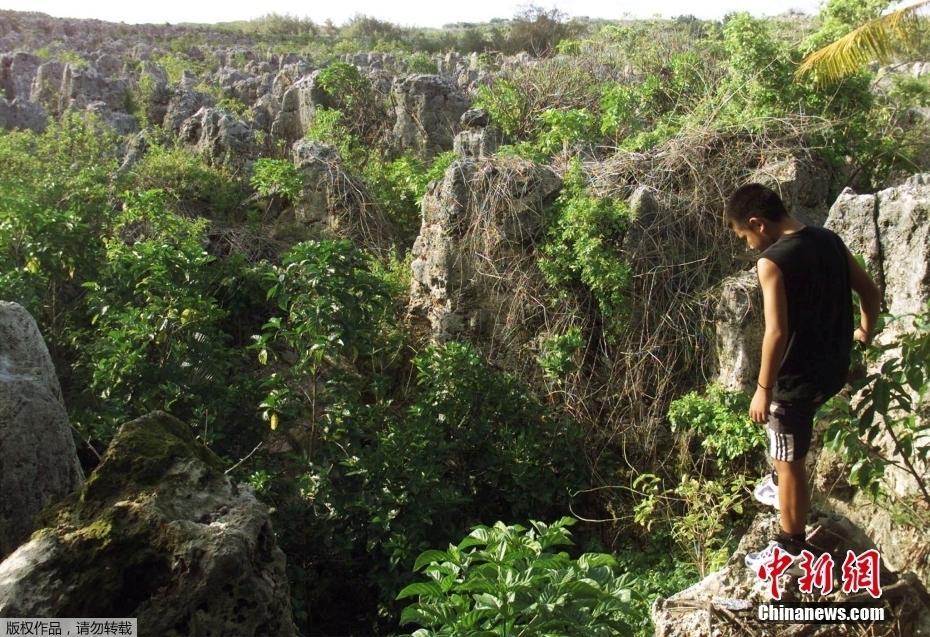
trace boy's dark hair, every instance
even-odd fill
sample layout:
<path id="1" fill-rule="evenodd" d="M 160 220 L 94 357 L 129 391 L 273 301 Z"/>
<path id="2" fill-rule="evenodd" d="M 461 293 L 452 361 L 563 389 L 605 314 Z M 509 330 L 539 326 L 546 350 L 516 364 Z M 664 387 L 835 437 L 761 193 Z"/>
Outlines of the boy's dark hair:
<path id="1" fill-rule="evenodd" d="M 779 195 L 771 189 L 758 183 L 750 183 L 739 188 L 731 195 L 726 205 L 725 212 L 727 219 L 740 225 L 745 226 L 748 219 L 754 216 L 762 217 L 770 221 L 778 221 L 787 216 L 787 211 Z"/>

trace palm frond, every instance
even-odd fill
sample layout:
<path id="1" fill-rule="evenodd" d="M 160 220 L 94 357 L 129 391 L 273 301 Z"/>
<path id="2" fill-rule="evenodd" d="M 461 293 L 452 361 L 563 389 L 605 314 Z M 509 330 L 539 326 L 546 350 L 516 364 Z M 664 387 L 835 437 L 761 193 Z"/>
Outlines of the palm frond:
<path id="1" fill-rule="evenodd" d="M 852 73 L 865 64 L 874 60 L 883 63 L 891 62 L 898 51 L 911 47 L 915 43 L 920 31 L 921 21 L 920 11 L 930 5 L 930 0 L 921 0 L 885 15 L 869 21 L 837 40 L 809 54 L 801 63 L 796 72 L 797 78 L 813 72 L 818 82 L 829 82 L 837 80 Z"/>

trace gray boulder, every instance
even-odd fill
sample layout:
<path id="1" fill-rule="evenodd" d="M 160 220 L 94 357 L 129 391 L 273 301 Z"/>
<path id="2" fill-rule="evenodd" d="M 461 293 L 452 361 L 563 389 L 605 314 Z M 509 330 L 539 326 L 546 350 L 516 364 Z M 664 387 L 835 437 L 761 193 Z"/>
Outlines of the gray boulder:
<path id="1" fill-rule="evenodd" d="M 39 104 L 49 113 L 57 114 L 60 104 L 60 97 L 65 65 L 57 61 L 50 61 L 39 66 L 30 90 L 30 100 Z"/>
<path id="2" fill-rule="evenodd" d="M 111 110 L 104 101 L 95 101 L 87 105 L 85 110 L 90 113 L 99 117 L 104 124 L 111 128 L 119 135 L 125 135 L 137 132 L 139 129 L 138 122 L 134 116 L 124 112 L 119 112 Z"/>
<path id="3" fill-rule="evenodd" d="M 453 149 L 456 154 L 462 157 L 478 158 L 493 155 L 501 144 L 503 139 L 501 132 L 495 127 L 490 125 L 490 115 L 484 109 L 472 109 L 464 112 L 460 119 L 462 129 L 455 137 L 453 141 Z"/>
<path id="4" fill-rule="evenodd" d="M 156 412 L 122 425 L 101 462 L 80 490 L 43 513 L 44 526 L 0 565 L 0 615 L 19 617 L 137 617 L 142 635 L 181 636 L 261 635 L 289 637 L 297 634 L 292 619 L 284 553 L 276 545 L 267 507 L 256 499 L 248 486 L 237 484 L 225 475 L 222 461 L 196 440 L 189 426 L 162 412 Z"/>
<path id="5" fill-rule="evenodd" d="M 278 101 L 270 94 L 264 94 L 254 102 L 249 111 L 249 117 L 255 130 L 263 131 L 270 134 L 271 128 L 280 109 Z"/>
<path id="6" fill-rule="evenodd" d="M 254 148 L 254 134 L 246 124 L 229 113 L 221 109 L 203 107 L 183 123 L 179 132 L 179 140 L 207 156 L 214 163 L 232 163 L 241 162 L 247 158 Z"/>
<path id="7" fill-rule="evenodd" d="M 24 100 L 29 99 L 31 86 L 41 62 L 40 58 L 32 54 L 20 51 L 0 57 L 0 83 L 7 99 L 13 100 L 18 98 Z"/>
<path id="8" fill-rule="evenodd" d="M 716 309 L 716 341 L 717 363 L 715 382 L 731 390 L 745 391 L 751 395 L 755 390 L 761 357 L 761 347 L 764 328 L 762 297 L 756 270 L 752 269 L 727 278 L 721 283 Z"/>
<path id="9" fill-rule="evenodd" d="M 121 164 L 118 170 L 118 174 L 124 174 L 128 171 L 145 156 L 149 149 L 149 144 L 147 135 L 152 129 L 147 129 L 132 136 L 126 145 L 126 150 Z"/>
<path id="10" fill-rule="evenodd" d="M 258 78 L 233 68 L 227 67 L 223 67 L 217 72 L 215 80 L 222 88 L 225 94 L 229 97 L 237 99 L 248 105 L 255 101 L 258 96 L 260 87 Z"/>
<path id="11" fill-rule="evenodd" d="M 864 266 L 880 288 L 884 290 L 884 282 L 881 245 L 877 223 L 877 197 L 873 194 L 858 195 L 850 188 L 845 188 L 840 194 L 830 210 L 824 226 L 835 232 L 842 238 L 852 254 L 861 256 L 864 262 Z"/>
<path id="12" fill-rule="evenodd" d="M 292 146 L 291 159 L 302 177 L 303 186 L 301 194 L 290 211 L 296 223 L 312 238 L 341 236 L 350 237 L 369 246 L 386 245 L 384 237 L 392 237 L 394 229 L 377 206 L 371 203 L 363 187 L 345 172 L 337 150 L 332 146 L 317 141 L 299 140 Z"/>
<path id="13" fill-rule="evenodd" d="M 59 106 L 61 112 L 71 109 L 84 110 L 91 102 L 102 101 L 111 111 L 125 111 L 129 98 L 129 91 L 127 82 L 122 79 L 109 79 L 92 66 L 79 67 L 69 64 L 64 68 Z"/>
<path id="14" fill-rule="evenodd" d="M 271 133 L 273 137 L 291 143 L 303 137 L 312 121 L 316 108 L 321 106 L 328 107 L 332 106 L 327 94 L 317 85 L 316 80 L 319 72 L 317 71 L 300 79 L 284 91 L 281 103 L 281 107 L 274 120 L 271 127 Z"/>
<path id="15" fill-rule="evenodd" d="M 900 185 L 872 194 L 857 195 L 847 188 L 831 208 L 826 225 L 838 233 L 853 253 L 862 255 L 868 268 L 881 287 L 890 313 L 898 316 L 922 312 L 930 299 L 930 189 L 930 174 L 916 174 Z M 907 327 L 904 322 L 899 324 L 901 328 Z"/>
<path id="16" fill-rule="evenodd" d="M 123 64 L 120 58 L 115 55 L 108 53 L 102 53 L 93 61 L 93 65 L 96 70 L 103 75 L 109 77 L 117 76 L 122 70 Z"/>
<path id="17" fill-rule="evenodd" d="M 0 494 L 0 557 L 4 557 L 26 540 L 35 528 L 35 516 L 47 505 L 65 496 L 81 485 L 83 478 L 54 366 L 35 321 L 23 307 L 16 303 L 0 302 Z"/>
<path id="18" fill-rule="evenodd" d="M 395 106 L 396 121 L 393 131 L 395 143 L 398 149 L 411 151 L 421 158 L 427 160 L 453 147 L 453 138 L 462 116 L 469 108 L 467 96 L 443 76 L 418 74 L 394 79 L 392 90 L 392 100 Z"/>
<path id="19" fill-rule="evenodd" d="M 930 299 L 930 174 L 926 173 L 913 176 L 899 186 L 880 191 L 876 194 L 877 204 L 876 222 L 882 251 L 882 269 L 885 296 L 890 314 L 899 315 L 924 312 Z"/>
<path id="20" fill-rule="evenodd" d="M 47 127 L 48 119 L 44 110 L 37 104 L 17 98 L 10 102 L 4 98 L 0 98 L 0 128 L 8 129 L 31 130 L 40 133 Z"/>
<path id="21" fill-rule="evenodd" d="M 412 249 L 412 275 L 408 320 L 414 329 L 439 342 L 471 336 L 485 340 L 490 334 L 494 316 L 517 301 L 520 281 L 509 271 L 507 278 L 493 268 L 526 257 L 528 248 L 538 239 L 544 225 L 544 211 L 558 193 L 562 181 L 551 169 L 523 159 L 494 157 L 480 160 L 458 159 L 450 165 L 442 180 L 430 184 L 422 203 L 422 224 Z M 514 319 L 513 324 L 532 332 L 533 327 Z M 481 283 L 494 282 L 493 291 Z M 523 336 L 528 341 L 533 337 L 529 333 Z"/>
<path id="22" fill-rule="evenodd" d="M 204 107 L 212 107 L 215 101 L 212 97 L 193 88 L 193 82 L 182 79 L 180 85 L 171 97 L 167 105 L 163 121 L 163 127 L 167 130 L 179 132 L 182 125 Z"/>

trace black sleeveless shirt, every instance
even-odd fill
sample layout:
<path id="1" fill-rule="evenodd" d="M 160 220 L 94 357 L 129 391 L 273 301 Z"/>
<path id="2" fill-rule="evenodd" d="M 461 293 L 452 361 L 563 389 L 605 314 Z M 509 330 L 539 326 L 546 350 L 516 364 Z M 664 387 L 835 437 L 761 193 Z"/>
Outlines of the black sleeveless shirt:
<path id="1" fill-rule="evenodd" d="M 806 226 L 800 230 L 783 236 L 761 253 L 760 257 L 773 261 L 782 272 L 787 300 L 788 341 L 784 357 L 777 375 L 772 399 L 786 402 L 823 401 L 838 392 L 845 383 L 850 363 L 853 331 L 852 301 L 846 247 L 841 238 L 830 230 L 813 226 Z"/>

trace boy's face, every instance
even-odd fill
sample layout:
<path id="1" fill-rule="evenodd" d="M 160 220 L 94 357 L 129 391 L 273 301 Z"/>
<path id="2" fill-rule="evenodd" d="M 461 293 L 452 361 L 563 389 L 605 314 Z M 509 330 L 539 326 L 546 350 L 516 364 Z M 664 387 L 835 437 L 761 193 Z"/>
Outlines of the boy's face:
<path id="1" fill-rule="evenodd" d="M 730 227 L 737 237 L 745 241 L 750 249 L 762 251 L 773 243 L 773 239 L 769 235 L 767 231 L 765 220 L 758 217 L 752 217 L 747 220 L 745 225 L 731 220 Z"/>

